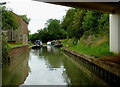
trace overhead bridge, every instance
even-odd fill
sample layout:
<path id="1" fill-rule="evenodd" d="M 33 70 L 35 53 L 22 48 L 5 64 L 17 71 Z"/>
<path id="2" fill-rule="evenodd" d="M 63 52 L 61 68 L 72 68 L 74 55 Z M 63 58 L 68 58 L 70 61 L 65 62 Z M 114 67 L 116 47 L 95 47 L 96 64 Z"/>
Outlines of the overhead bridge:
<path id="1" fill-rule="evenodd" d="M 110 51 L 115 53 L 116 54 L 120 54 L 120 4 L 119 0 L 106 0 L 109 1 L 115 1 L 113 2 L 87 2 L 89 0 L 33 0 L 36 1 L 40 1 L 54 4 L 59 5 L 67 6 L 77 8 L 85 9 L 90 10 L 97 11 L 105 13 L 108 13 L 110 16 L 109 15 L 110 19 L 109 23 L 110 29 L 109 29 L 110 31 Z M 105 0 L 100 0 L 103 1 L 107 1 Z M 85 1 L 85 2 L 81 2 L 81 1 Z M 93 0 L 96 1 L 98 0 Z"/>

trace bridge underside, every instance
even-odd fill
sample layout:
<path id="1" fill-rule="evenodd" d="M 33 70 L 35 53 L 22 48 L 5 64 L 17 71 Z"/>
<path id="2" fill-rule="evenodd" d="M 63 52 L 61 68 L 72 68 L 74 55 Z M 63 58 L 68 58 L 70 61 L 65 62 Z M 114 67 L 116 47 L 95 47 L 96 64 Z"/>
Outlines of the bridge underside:
<path id="1" fill-rule="evenodd" d="M 47 2 L 50 3 L 60 5 L 68 6 L 71 7 L 84 9 L 97 11 L 105 13 L 113 13 L 111 14 L 116 13 L 118 13 L 118 8 L 120 3 L 114 2 Z"/>
<path id="2" fill-rule="evenodd" d="M 36 1 L 40 1 L 44 2 L 45 1 L 45 2 L 54 4 L 59 5 L 67 6 L 77 8 L 92 10 L 101 12 L 105 13 L 109 13 L 110 15 L 110 23 L 109 21 L 110 25 L 110 51 L 116 53 L 116 54 L 120 54 L 120 2 L 76 2 L 81 0 L 71 0 L 71 2 L 50 2 L 50 0 L 35 0 Z"/>

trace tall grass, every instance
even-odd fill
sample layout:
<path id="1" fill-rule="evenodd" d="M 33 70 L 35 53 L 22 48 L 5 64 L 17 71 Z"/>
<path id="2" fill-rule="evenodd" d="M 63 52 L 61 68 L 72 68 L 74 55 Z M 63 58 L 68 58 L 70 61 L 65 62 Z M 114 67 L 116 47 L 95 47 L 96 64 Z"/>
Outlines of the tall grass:
<path id="1" fill-rule="evenodd" d="M 74 50 L 81 53 L 91 56 L 95 57 L 96 58 L 102 58 L 104 56 L 114 56 L 114 54 L 109 51 L 109 42 L 108 41 L 103 43 L 99 45 L 92 44 L 90 45 L 82 41 L 81 41 L 76 45 L 73 44 L 72 39 L 70 43 L 67 42 L 70 40 L 64 40 L 66 41 L 62 41 L 64 46 L 69 49 Z"/>

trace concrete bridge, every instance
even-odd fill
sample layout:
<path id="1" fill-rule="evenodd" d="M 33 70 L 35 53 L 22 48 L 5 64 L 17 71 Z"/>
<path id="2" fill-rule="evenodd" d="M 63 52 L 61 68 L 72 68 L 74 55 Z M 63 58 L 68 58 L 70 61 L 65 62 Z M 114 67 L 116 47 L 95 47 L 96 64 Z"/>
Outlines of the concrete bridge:
<path id="1" fill-rule="evenodd" d="M 40 1 L 54 4 L 59 5 L 67 6 L 72 7 L 85 9 L 97 11 L 105 13 L 109 13 L 110 15 L 110 23 L 109 21 L 110 25 L 110 30 L 109 28 L 110 32 L 110 51 L 115 53 L 116 54 L 120 54 L 120 2 L 115 2 L 120 0 L 110 0 L 108 1 L 115 1 L 113 2 L 104 2 L 107 1 L 109 0 L 100 0 L 98 1 L 105 1 L 103 2 L 86 2 L 89 0 L 58 0 L 60 1 L 56 0 L 34 0 L 36 1 Z M 83 1 L 85 2 L 80 2 Z M 90 0 L 92 1 L 94 0 Z"/>

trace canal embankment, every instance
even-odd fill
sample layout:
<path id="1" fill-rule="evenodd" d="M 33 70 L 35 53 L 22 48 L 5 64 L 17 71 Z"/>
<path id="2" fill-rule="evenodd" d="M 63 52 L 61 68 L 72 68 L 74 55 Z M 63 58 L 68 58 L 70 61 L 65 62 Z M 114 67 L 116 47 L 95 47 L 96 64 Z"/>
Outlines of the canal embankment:
<path id="1" fill-rule="evenodd" d="M 9 57 L 12 58 L 16 57 L 22 54 L 29 49 L 28 45 L 21 45 L 23 46 L 19 46 L 11 47 L 11 51 L 9 53 Z"/>
<path id="2" fill-rule="evenodd" d="M 119 77 L 120 77 L 120 65 L 109 61 L 103 61 L 98 58 L 93 58 L 95 57 L 90 56 L 80 53 L 76 52 L 76 51 L 65 48 L 64 47 L 63 51 L 71 54 L 85 61 L 87 61 L 85 62 L 89 65 L 93 65 L 94 69 L 100 68 L 98 69 L 101 73 L 100 69 L 101 69 L 103 74 L 103 71 L 106 75 L 107 76 L 108 75 L 109 78 L 109 74 L 107 74 L 109 72 Z"/>
<path id="3" fill-rule="evenodd" d="M 70 39 L 65 39 L 61 40 L 62 43 L 64 47 L 69 48 L 67 49 L 76 50 L 74 51 L 79 52 L 87 55 L 92 56 L 95 58 L 103 58 L 105 56 L 116 56 L 111 52 L 109 50 L 109 37 L 105 35 L 104 36 L 100 36 L 96 37 L 97 36 L 92 36 L 84 37 L 84 36 L 79 39 L 72 38 Z"/>
<path id="4" fill-rule="evenodd" d="M 16 86 L 19 84 L 23 84 L 25 80 L 28 75 L 29 69 L 28 63 L 29 59 L 29 50 L 27 51 L 26 49 L 25 51 L 19 54 L 20 55 L 13 58 L 11 58 L 10 63 L 3 64 L 2 69 L 2 74 L 3 72 L 2 77 L 3 77 L 2 80 L 2 84 L 3 86 L 6 85 L 10 85 L 8 86 L 13 87 L 13 85 L 17 85 Z M 22 49 L 26 47 L 24 46 L 25 47 L 20 47 L 22 48 L 18 47 L 14 48 L 14 51 L 16 48 L 16 51 Z"/>
<path id="5" fill-rule="evenodd" d="M 93 36 L 83 37 L 79 40 L 75 40 L 74 38 L 70 39 L 65 39 L 61 40 L 62 44 L 63 44 L 63 48 L 61 49 L 65 52 L 64 53 L 71 57 L 73 56 L 73 57 L 82 61 L 83 65 L 85 65 L 89 70 L 91 67 L 91 71 L 96 74 L 102 78 L 103 78 L 107 81 L 105 82 L 111 83 L 111 82 L 115 84 L 119 83 L 120 81 L 120 56 L 114 54 L 109 51 L 109 37 L 106 35 L 102 36 L 98 36 L 98 37 Z"/>
<path id="6" fill-rule="evenodd" d="M 102 35 L 104 36 L 99 35 L 98 37 L 93 36 L 83 37 L 79 40 L 75 40 L 74 38 L 70 39 L 64 39 L 60 41 L 63 43 L 64 49 L 63 47 L 64 52 L 66 52 L 78 57 L 86 61 L 88 61 L 89 64 L 91 64 L 95 65 L 95 67 L 97 66 L 115 75 L 120 77 L 120 56 L 118 55 L 116 55 L 109 51 L 109 37 L 106 35 Z"/>
<path id="7" fill-rule="evenodd" d="M 28 54 L 23 54 L 17 58 L 15 62 L 13 62 L 5 67 L 3 67 L 3 85 L 21 85 L 19 86 L 26 85 L 65 85 L 65 86 L 69 85 L 92 86 L 98 86 L 111 87 L 109 83 L 104 82 L 104 80 L 100 78 L 83 66 L 82 67 L 82 62 L 77 59 L 78 61 L 75 60 L 70 57 L 66 56 L 65 55 L 60 49 L 53 46 L 43 46 L 42 48 L 35 50 L 37 49 L 33 49 L 29 51 L 28 50 Z M 116 86 L 111 86 L 114 87 Z"/>

